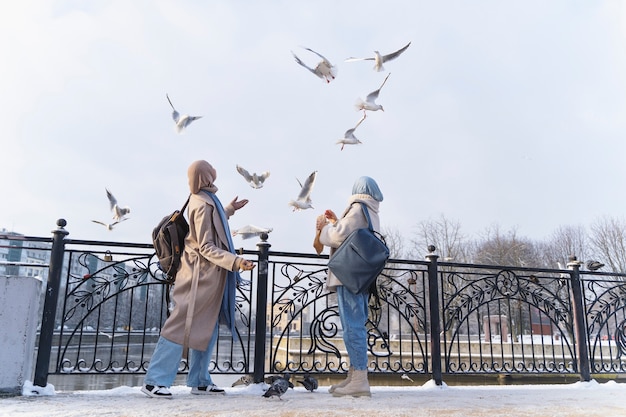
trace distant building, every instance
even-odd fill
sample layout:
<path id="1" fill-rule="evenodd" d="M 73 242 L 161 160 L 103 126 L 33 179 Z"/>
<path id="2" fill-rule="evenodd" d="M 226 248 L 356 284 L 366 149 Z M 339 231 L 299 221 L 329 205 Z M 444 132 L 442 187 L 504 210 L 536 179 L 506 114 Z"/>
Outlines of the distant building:
<path id="1" fill-rule="evenodd" d="M 50 259 L 51 244 L 46 242 L 35 242 L 22 239 L 24 235 L 14 232 L 10 232 L 3 228 L 0 231 L 0 276 L 16 276 L 31 277 L 36 276 L 40 277 L 45 281 L 48 275 L 48 267 Z"/>

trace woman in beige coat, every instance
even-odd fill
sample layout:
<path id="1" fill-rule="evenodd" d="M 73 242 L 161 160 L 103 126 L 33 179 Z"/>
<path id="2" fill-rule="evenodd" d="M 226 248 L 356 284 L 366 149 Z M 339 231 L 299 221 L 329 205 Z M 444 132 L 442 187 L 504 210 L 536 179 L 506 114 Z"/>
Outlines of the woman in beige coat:
<path id="1" fill-rule="evenodd" d="M 215 194 L 217 188 L 214 184 L 217 174 L 214 168 L 206 161 L 201 160 L 193 162 L 188 170 L 189 187 L 191 194 L 188 206 L 189 232 L 185 240 L 185 247 L 173 292 L 174 308 L 163 327 L 146 375 L 142 390 L 146 395 L 156 398 L 172 398 L 169 388 L 175 379 L 183 352 L 191 348 L 187 386 L 192 387 L 191 394 L 212 394 L 225 392 L 213 385 L 208 369 L 209 363 L 217 338 L 218 319 L 224 320 L 234 334 L 235 292 L 240 270 L 250 270 L 254 268 L 253 262 L 237 256 L 234 252 L 227 220 L 234 212 L 247 204 L 248 200 L 233 199 L 225 208 Z"/>

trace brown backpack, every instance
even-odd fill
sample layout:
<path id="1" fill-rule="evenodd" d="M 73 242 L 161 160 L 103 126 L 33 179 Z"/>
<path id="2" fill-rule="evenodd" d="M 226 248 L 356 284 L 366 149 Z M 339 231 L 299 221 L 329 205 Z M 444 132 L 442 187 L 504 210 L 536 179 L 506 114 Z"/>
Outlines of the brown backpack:
<path id="1" fill-rule="evenodd" d="M 173 283 L 180 265 L 182 253 L 184 249 L 184 240 L 189 231 L 189 225 L 184 216 L 184 212 L 189 202 L 189 196 L 182 208 L 164 217 L 153 230 L 152 234 L 153 244 L 159 263 L 159 267 L 166 276 L 168 281 Z"/>

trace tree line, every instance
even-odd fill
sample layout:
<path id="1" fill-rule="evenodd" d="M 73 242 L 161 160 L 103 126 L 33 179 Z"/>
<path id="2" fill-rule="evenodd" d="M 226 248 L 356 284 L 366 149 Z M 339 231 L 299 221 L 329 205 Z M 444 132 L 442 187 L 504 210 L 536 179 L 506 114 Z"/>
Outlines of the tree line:
<path id="1" fill-rule="evenodd" d="M 581 269 L 585 269 L 588 261 L 597 261 L 605 265 L 600 271 L 607 272 L 626 273 L 626 221 L 620 218 L 610 217 L 600 217 L 589 226 L 558 226 L 546 240 L 538 241 L 522 236 L 515 229 L 503 230 L 497 225 L 488 226 L 478 237 L 471 237 L 464 233 L 459 222 L 441 215 L 437 218 L 422 221 L 417 224 L 414 232 L 407 242 L 396 228 L 383 228 L 383 234 L 390 249 L 392 258 L 403 259 L 403 258 L 420 259 L 424 257 L 429 245 L 435 245 L 440 261 L 496 265 L 558 269 L 564 269 L 572 255 L 584 263 Z"/>

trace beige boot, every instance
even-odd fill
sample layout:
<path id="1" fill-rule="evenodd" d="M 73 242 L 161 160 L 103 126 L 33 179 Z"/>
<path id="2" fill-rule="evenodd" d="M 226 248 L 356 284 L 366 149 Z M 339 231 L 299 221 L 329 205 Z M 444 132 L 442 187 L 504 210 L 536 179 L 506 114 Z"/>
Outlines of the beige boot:
<path id="1" fill-rule="evenodd" d="M 353 366 L 350 366 L 345 380 L 337 384 L 332 385 L 327 392 L 332 393 L 338 388 L 346 386 L 350 381 L 354 370 Z"/>
<path id="2" fill-rule="evenodd" d="M 349 383 L 343 387 L 338 388 L 333 391 L 332 396 L 343 396 L 350 395 L 354 397 L 366 396 L 371 397 L 370 388 L 368 381 L 368 369 L 364 370 L 354 370 Z"/>

